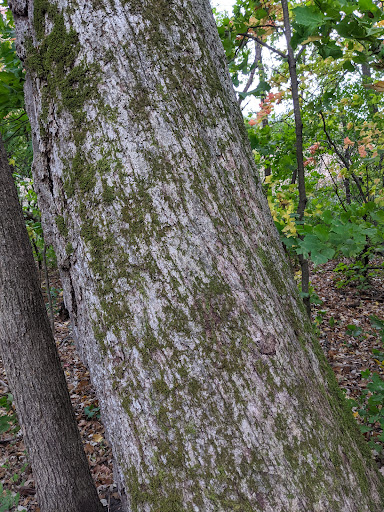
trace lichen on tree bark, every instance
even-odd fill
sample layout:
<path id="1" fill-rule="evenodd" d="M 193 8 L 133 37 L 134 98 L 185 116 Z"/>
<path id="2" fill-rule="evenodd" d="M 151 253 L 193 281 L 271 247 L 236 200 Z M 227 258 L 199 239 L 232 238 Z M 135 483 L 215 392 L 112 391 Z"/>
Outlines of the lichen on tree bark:
<path id="1" fill-rule="evenodd" d="M 54 243 L 78 347 L 90 371 L 101 405 L 105 426 L 113 447 L 118 477 L 128 510 L 173 512 L 190 511 L 381 511 L 381 485 L 350 414 L 346 412 L 336 384 L 296 300 L 297 292 L 259 184 L 240 112 L 237 105 L 208 1 L 114 1 L 76 2 L 36 0 L 15 8 L 19 50 L 28 71 L 26 95 L 34 136 L 34 173 L 46 236 Z"/>

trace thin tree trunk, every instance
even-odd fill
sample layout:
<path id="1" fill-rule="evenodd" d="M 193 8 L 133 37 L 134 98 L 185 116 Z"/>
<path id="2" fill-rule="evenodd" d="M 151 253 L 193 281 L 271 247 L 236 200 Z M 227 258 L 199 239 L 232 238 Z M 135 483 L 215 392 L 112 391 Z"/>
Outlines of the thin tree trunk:
<path id="1" fill-rule="evenodd" d="M 349 206 L 351 203 L 351 197 L 350 184 L 350 180 L 349 178 L 345 178 L 343 181 L 345 192 L 346 198 L 346 202 Z"/>
<path id="2" fill-rule="evenodd" d="M 29 457 L 36 482 L 38 499 L 42 512 L 101 512 L 103 508 L 98 498 L 83 449 L 63 372 L 50 326 L 38 279 L 37 272 L 17 195 L 3 145 L 0 140 L 0 342 L 1 354 L 9 384 L 15 399 L 16 407 Z"/>
<path id="3" fill-rule="evenodd" d="M 303 128 L 299 96 L 298 80 L 296 66 L 296 62 L 291 44 L 291 30 L 288 6 L 288 0 L 282 0 L 282 4 L 285 36 L 287 45 L 289 71 L 291 80 L 291 88 L 295 122 L 296 146 L 297 172 L 299 196 L 299 202 L 297 212 L 299 220 L 303 222 L 307 200 L 305 184 L 305 173 L 303 151 Z M 299 260 L 301 268 L 301 286 L 304 296 L 303 300 L 309 317 L 311 316 L 311 309 L 309 293 L 309 267 L 308 260 L 299 254 Z"/>
<path id="4" fill-rule="evenodd" d="M 362 70 L 362 74 L 364 77 L 371 78 L 371 70 L 369 65 L 365 63 L 364 62 L 361 66 Z"/>
<path id="5" fill-rule="evenodd" d="M 311 326 L 302 306 L 260 184 L 254 182 L 255 165 L 208 0 L 138 1 L 78 0 L 76 6 L 63 0 L 58 6 L 38 0 L 34 13 L 19 9 L 16 18 L 19 49 L 28 71 L 26 98 L 34 136 L 34 174 L 47 242 L 53 241 L 79 350 L 87 363 L 99 400 L 106 431 L 113 447 L 117 476 L 127 512 L 215 512 L 239 510 L 243 512 L 382 512 L 382 488 L 369 451 L 337 391 L 337 384 L 311 333 Z"/>

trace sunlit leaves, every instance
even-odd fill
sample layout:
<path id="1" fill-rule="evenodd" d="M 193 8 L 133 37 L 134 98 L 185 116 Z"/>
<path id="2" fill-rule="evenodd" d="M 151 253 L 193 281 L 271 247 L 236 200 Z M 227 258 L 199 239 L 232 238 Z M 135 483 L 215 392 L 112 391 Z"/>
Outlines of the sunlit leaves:
<path id="1" fill-rule="evenodd" d="M 359 0 L 358 5 L 352 0 L 326 0 L 308 3 L 297 6 L 293 9 L 293 22 L 294 32 L 292 44 L 295 48 L 311 39 L 322 57 L 326 58 L 330 56 L 334 58 L 342 58 L 343 51 L 334 35 L 335 30 L 342 39 L 363 42 L 369 52 L 380 60 L 381 56 L 376 44 L 379 37 L 384 35 L 382 24 L 384 13 L 370 0 Z M 353 71 L 351 63 L 346 65 L 346 70 Z"/>
<path id="2" fill-rule="evenodd" d="M 0 66 L 1 70 L 0 75 L 0 114 L 3 118 L 10 110 L 14 109 L 23 108 L 24 104 L 23 88 L 24 78 L 24 73 L 22 65 L 16 54 L 14 39 L 14 30 L 12 22 L 0 14 Z"/>
<path id="3" fill-rule="evenodd" d="M 315 5 L 304 5 L 296 7 L 293 11 L 296 25 L 300 25 L 306 27 L 309 31 L 313 32 L 320 26 L 324 23 L 327 18 Z"/>
<path id="4" fill-rule="evenodd" d="M 0 121 L 0 128 L 2 136 L 6 146 L 7 153 L 10 154 L 15 162 L 15 166 L 25 174 L 29 174 L 32 158 L 32 146 L 30 136 L 30 128 L 29 121 L 24 109 L 24 101 L 23 86 L 25 78 L 25 72 L 21 63 L 16 54 L 14 29 L 12 17 L 10 12 L 7 8 L 0 17 Z M 5 6 L 6 2 L 2 0 L 1 5 Z"/>

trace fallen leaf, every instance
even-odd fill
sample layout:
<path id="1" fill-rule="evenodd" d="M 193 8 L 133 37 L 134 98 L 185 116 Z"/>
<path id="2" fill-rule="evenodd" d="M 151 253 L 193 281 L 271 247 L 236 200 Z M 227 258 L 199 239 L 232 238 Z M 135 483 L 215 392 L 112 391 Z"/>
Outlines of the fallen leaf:
<path id="1" fill-rule="evenodd" d="M 90 454 L 94 452 L 94 447 L 88 443 L 87 442 L 84 446 L 84 450 L 86 453 L 90 453 Z"/>

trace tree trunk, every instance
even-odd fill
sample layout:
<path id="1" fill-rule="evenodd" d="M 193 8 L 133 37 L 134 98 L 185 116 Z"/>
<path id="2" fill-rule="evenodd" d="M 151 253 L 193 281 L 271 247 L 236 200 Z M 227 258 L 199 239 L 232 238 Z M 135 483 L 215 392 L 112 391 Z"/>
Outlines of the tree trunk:
<path id="1" fill-rule="evenodd" d="M 257 511 L 271 512 L 382 511 L 381 486 L 368 449 L 340 395 L 333 375 L 311 334 L 311 326 L 297 301 L 297 291 L 260 185 L 254 182 L 254 161 L 228 72 L 208 0 L 138 1 L 105 0 L 52 3 L 36 0 L 35 8 L 21 0 L 12 6 L 16 16 L 19 50 L 28 71 L 26 96 L 34 137 L 34 174 L 48 243 L 54 242 L 65 294 L 80 352 L 88 365 L 116 461 L 116 473 L 128 512 Z"/>
<path id="2" fill-rule="evenodd" d="M 42 512 L 95 512 L 103 510 L 92 479 L 78 430 L 66 383 L 42 296 L 35 264 L 17 195 L 3 145 L 0 140 L 0 348 L 7 377 L 15 400 L 18 416 L 37 486 L 38 501 Z"/>
<path id="3" fill-rule="evenodd" d="M 346 202 L 349 206 L 351 203 L 351 195 L 350 184 L 350 180 L 349 178 L 345 178 L 343 181 L 345 192 L 346 200 Z"/>
<path id="4" fill-rule="evenodd" d="M 299 83 L 297 73 L 296 62 L 291 42 L 291 28 L 289 15 L 288 0 L 282 0 L 282 4 L 284 27 L 286 41 L 287 45 L 288 61 L 291 84 L 292 101 L 293 105 L 295 124 L 295 138 L 297 166 L 298 189 L 299 193 L 299 201 L 297 211 L 299 221 L 303 222 L 307 199 L 305 181 L 305 173 L 303 151 L 303 127 L 299 95 Z M 310 273 L 308 260 L 300 253 L 299 258 L 301 270 L 301 289 L 303 294 L 303 301 L 305 305 L 308 316 L 311 317 L 311 307 L 309 291 L 309 281 Z M 304 237 L 298 236 L 302 239 Z"/>

